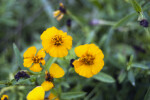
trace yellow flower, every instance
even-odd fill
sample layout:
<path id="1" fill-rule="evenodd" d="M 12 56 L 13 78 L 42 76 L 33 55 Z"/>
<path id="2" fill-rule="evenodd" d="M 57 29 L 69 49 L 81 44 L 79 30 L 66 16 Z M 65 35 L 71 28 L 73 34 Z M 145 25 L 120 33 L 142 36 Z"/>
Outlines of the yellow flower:
<path id="1" fill-rule="evenodd" d="M 1 100 L 9 100 L 9 99 L 8 95 L 2 95 Z"/>
<path id="2" fill-rule="evenodd" d="M 49 93 L 51 94 L 47 97 L 49 98 L 45 98 L 45 92 L 42 86 L 38 86 L 36 87 L 28 93 L 27 97 L 25 98 L 28 100 L 59 100 L 59 98 L 52 93 Z M 0 100 L 6 100 L 4 99 L 0 98 L 2 99 Z M 6 94 L 6 96 L 7 96 L 7 95 Z M 8 99 L 7 98 L 7 100 L 8 100 Z"/>
<path id="3" fill-rule="evenodd" d="M 63 4 L 64 3 L 60 3 L 60 5 L 59 10 L 56 10 L 53 14 L 53 15 L 58 21 L 62 19 L 64 15 L 65 13 L 66 15 L 66 10 Z"/>
<path id="4" fill-rule="evenodd" d="M 61 31 L 63 30 L 59 30 L 54 27 L 50 27 L 52 28 L 49 28 L 45 31 L 42 33 L 41 38 L 43 47 L 46 52 L 50 54 L 50 56 L 55 57 L 62 57 L 67 56 L 68 52 L 68 50 L 70 50 L 72 46 L 72 37 L 68 35 L 66 34 L 68 33 Z"/>
<path id="5" fill-rule="evenodd" d="M 53 78 L 59 78 L 63 77 L 65 73 L 63 69 L 60 67 L 58 67 L 60 66 L 55 63 L 53 63 L 50 68 L 49 71 L 51 73 L 49 73 L 46 71 L 45 81 L 40 85 L 44 88 L 45 91 L 49 91 L 50 89 L 54 87 L 53 80 Z"/>
<path id="6" fill-rule="evenodd" d="M 74 61 L 73 63 L 76 73 L 78 73 L 78 74 L 87 78 L 89 78 L 96 74 L 102 69 L 104 65 L 104 61 L 103 60 L 104 56 L 101 50 L 94 44 L 84 44 L 86 45 L 81 45 L 75 48 L 75 52 L 78 57 L 80 57 L 79 59 Z"/>
<path id="7" fill-rule="evenodd" d="M 59 98 L 52 93 L 51 92 L 48 98 L 48 100 L 59 100 Z"/>
<path id="8" fill-rule="evenodd" d="M 23 62 L 24 67 L 30 67 L 30 71 L 31 70 L 34 72 L 40 72 L 42 69 L 40 65 L 40 62 L 43 66 L 45 63 L 44 56 L 45 58 L 46 54 L 45 51 L 42 49 L 37 52 L 37 50 L 35 46 L 31 46 L 33 47 L 28 48 L 25 52 L 23 56 L 24 58 L 24 64 Z"/>
<path id="9" fill-rule="evenodd" d="M 29 92 L 26 98 L 28 99 L 26 100 L 44 100 L 45 92 L 42 86 L 38 86 L 36 87 L 31 91 Z"/>

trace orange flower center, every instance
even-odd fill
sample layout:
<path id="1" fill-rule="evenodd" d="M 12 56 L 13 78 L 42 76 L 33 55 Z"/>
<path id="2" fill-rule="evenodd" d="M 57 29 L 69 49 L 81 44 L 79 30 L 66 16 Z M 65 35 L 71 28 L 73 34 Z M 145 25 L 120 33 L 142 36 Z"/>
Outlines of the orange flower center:
<path id="1" fill-rule="evenodd" d="M 93 55 L 87 54 L 85 55 L 83 55 L 80 59 L 81 62 L 86 65 L 93 65 L 94 63 L 95 56 L 94 58 Z"/>
<path id="2" fill-rule="evenodd" d="M 45 80 L 51 82 L 53 81 L 53 77 L 49 74 L 51 73 L 46 73 Z"/>
<path id="3" fill-rule="evenodd" d="M 53 41 L 54 45 L 59 46 L 63 43 L 62 36 L 60 35 L 55 35 L 53 39 L 52 37 L 52 43 Z"/>
<path id="4" fill-rule="evenodd" d="M 43 57 L 39 58 L 36 56 L 32 58 L 34 64 L 35 63 L 40 63 L 40 60 L 44 59 L 42 58 Z"/>

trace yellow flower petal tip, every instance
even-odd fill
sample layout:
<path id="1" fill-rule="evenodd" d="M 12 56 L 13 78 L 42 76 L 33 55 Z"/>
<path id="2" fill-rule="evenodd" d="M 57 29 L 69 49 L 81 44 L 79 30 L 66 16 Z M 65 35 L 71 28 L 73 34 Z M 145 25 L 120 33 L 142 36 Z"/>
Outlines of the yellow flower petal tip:
<path id="1" fill-rule="evenodd" d="M 49 53 L 50 56 L 55 57 L 64 57 L 68 55 L 68 49 L 69 51 L 72 47 L 72 37 L 68 35 L 66 34 L 68 33 L 61 31 L 63 30 L 58 30 L 58 29 L 54 27 L 50 27 L 52 28 L 49 28 L 45 31 L 42 33 L 41 38 L 43 47 L 46 52 Z"/>
<path id="2" fill-rule="evenodd" d="M 42 49 L 37 52 L 37 50 L 35 46 L 31 46 L 33 47 L 28 48 L 25 52 L 23 56 L 24 58 L 24 64 L 23 62 L 24 67 L 30 67 L 30 71 L 31 70 L 34 72 L 39 72 L 43 69 L 40 67 L 40 62 L 43 66 L 45 63 L 44 57 L 46 56 L 45 50 L 44 52 L 44 49 Z"/>
<path id="3" fill-rule="evenodd" d="M 60 78 L 64 76 L 65 72 L 64 71 L 58 64 L 54 63 L 53 63 L 50 68 L 49 70 L 50 74 L 53 78 Z"/>
<path id="4" fill-rule="evenodd" d="M 48 98 L 50 100 L 59 100 L 59 98 L 55 95 L 52 93 L 51 92 Z"/>
<path id="5" fill-rule="evenodd" d="M 48 91 L 54 87 L 54 84 L 53 83 L 48 81 L 44 81 L 41 85 L 43 87 L 44 91 Z"/>
<path id="6" fill-rule="evenodd" d="M 32 91 L 29 92 L 27 96 L 27 100 L 44 100 L 45 92 L 42 86 L 37 86 L 39 87 L 35 87 Z"/>
<path id="7" fill-rule="evenodd" d="M 53 15 L 59 22 L 63 17 L 65 13 L 66 15 L 66 10 L 63 4 L 64 3 L 60 3 L 59 7 L 60 5 L 59 10 L 54 11 Z"/>
<path id="8" fill-rule="evenodd" d="M 84 77 L 89 78 L 101 71 L 101 69 L 102 69 L 104 65 L 104 60 L 103 62 L 104 55 L 102 51 L 94 44 L 84 44 L 86 45 L 81 45 L 75 48 L 75 52 L 78 57 L 80 57 L 79 59 L 74 61 L 73 63 L 75 70 L 75 72 Z"/>
<path id="9" fill-rule="evenodd" d="M 2 95 L 1 99 L 0 100 L 9 100 L 9 99 L 8 95 Z"/>

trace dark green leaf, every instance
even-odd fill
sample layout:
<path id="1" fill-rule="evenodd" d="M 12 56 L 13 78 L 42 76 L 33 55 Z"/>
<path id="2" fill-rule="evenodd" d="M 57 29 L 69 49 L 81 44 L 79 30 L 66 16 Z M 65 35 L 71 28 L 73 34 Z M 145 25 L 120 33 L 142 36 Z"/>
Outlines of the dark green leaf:
<path id="1" fill-rule="evenodd" d="M 128 73 L 128 79 L 131 83 L 134 87 L 135 85 L 135 77 L 131 69 Z"/>
<path id="2" fill-rule="evenodd" d="M 150 86 L 144 98 L 144 100 L 150 100 Z"/>
<path id="3" fill-rule="evenodd" d="M 20 54 L 20 52 L 16 45 L 14 44 L 16 43 L 13 43 L 13 47 L 16 58 L 17 62 L 17 65 L 23 70 L 27 69 L 23 66 L 23 59 Z"/>
<path id="4" fill-rule="evenodd" d="M 101 72 L 100 71 L 97 75 L 93 76 L 93 78 L 103 82 L 110 83 L 114 83 L 115 81 L 115 79 L 111 76 L 105 73 Z"/>
<path id="5" fill-rule="evenodd" d="M 121 83 L 122 83 L 126 76 L 127 75 L 125 71 L 123 72 L 121 72 L 118 78 L 120 84 Z"/>
<path id="6" fill-rule="evenodd" d="M 113 28 L 117 28 L 121 26 L 126 24 L 131 18 L 134 18 L 132 17 L 136 15 L 136 13 L 130 13 L 132 14 L 128 14 L 128 15 L 124 17 L 116 23 L 113 27 Z"/>
<path id="7" fill-rule="evenodd" d="M 84 92 L 67 92 L 65 93 L 61 93 L 61 99 L 70 99 L 68 100 L 72 99 L 82 97 L 87 94 Z"/>
<path id="8" fill-rule="evenodd" d="M 134 63 L 130 66 L 137 68 L 145 69 L 149 69 L 149 67 L 145 65 L 138 63 Z"/>
<path id="9" fill-rule="evenodd" d="M 142 12 L 142 8 L 141 7 L 136 1 L 137 0 L 131 0 L 131 3 L 137 13 L 138 13 Z"/>

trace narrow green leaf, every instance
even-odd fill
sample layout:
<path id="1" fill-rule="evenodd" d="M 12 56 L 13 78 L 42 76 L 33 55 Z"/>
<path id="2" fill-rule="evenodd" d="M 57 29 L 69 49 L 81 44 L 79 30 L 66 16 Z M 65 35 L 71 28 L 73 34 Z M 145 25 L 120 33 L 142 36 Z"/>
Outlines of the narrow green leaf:
<path id="1" fill-rule="evenodd" d="M 144 100 L 150 100 L 150 86 L 144 98 Z"/>
<path id="2" fill-rule="evenodd" d="M 13 45 L 13 49 L 16 57 L 17 63 L 18 66 L 23 70 L 27 69 L 23 66 L 23 59 L 20 54 L 20 52 L 16 45 L 15 44 L 14 42 Z"/>
<path id="3" fill-rule="evenodd" d="M 97 75 L 93 76 L 93 78 L 103 82 L 110 83 L 114 83 L 115 81 L 115 79 L 111 76 L 105 73 L 101 72 L 100 71 Z"/>
<path id="4" fill-rule="evenodd" d="M 137 68 L 146 69 L 150 69 L 148 66 L 138 63 L 134 63 L 130 66 Z"/>
<path id="5" fill-rule="evenodd" d="M 73 99 L 85 96 L 87 94 L 84 92 L 68 92 L 64 93 L 61 93 L 61 97 L 60 95 L 61 99 L 70 99 L 68 100 Z"/>
<path id="6" fill-rule="evenodd" d="M 131 55 L 130 58 L 129 62 L 127 64 L 127 70 L 130 70 L 131 69 L 131 65 L 133 60 L 133 55 Z"/>
<path id="7" fill-rule="evenodd" d="M 125 71 L 123 72 L 121 72 L 118 78 L 119 83 L 122 83 L 125 78 L 127 75 Z"/>
<path id="8" fill-rule="evenodd" d="M 131 83 L 134 87 L 135 85 L 135 78 L 133 72 L 130 70 L 128 73 L 128 79 Z"/>
<path id="9" fill-rule="evenodd" d="M 136 15 L 136 13 L 130 13 L 132 14 L 128 14 L 128 15 L 124 17 L 116 23 L 113 27 L 114 29 L 126 24 L 132 17 Z"/>
<path id="10" fill-rule="evenodd" d="M 131 0 L 131 3 L 136 12 L 138 13 L 142 12 L 142 8 L 141 7 L 136 1 L 137 0 Z"/>

